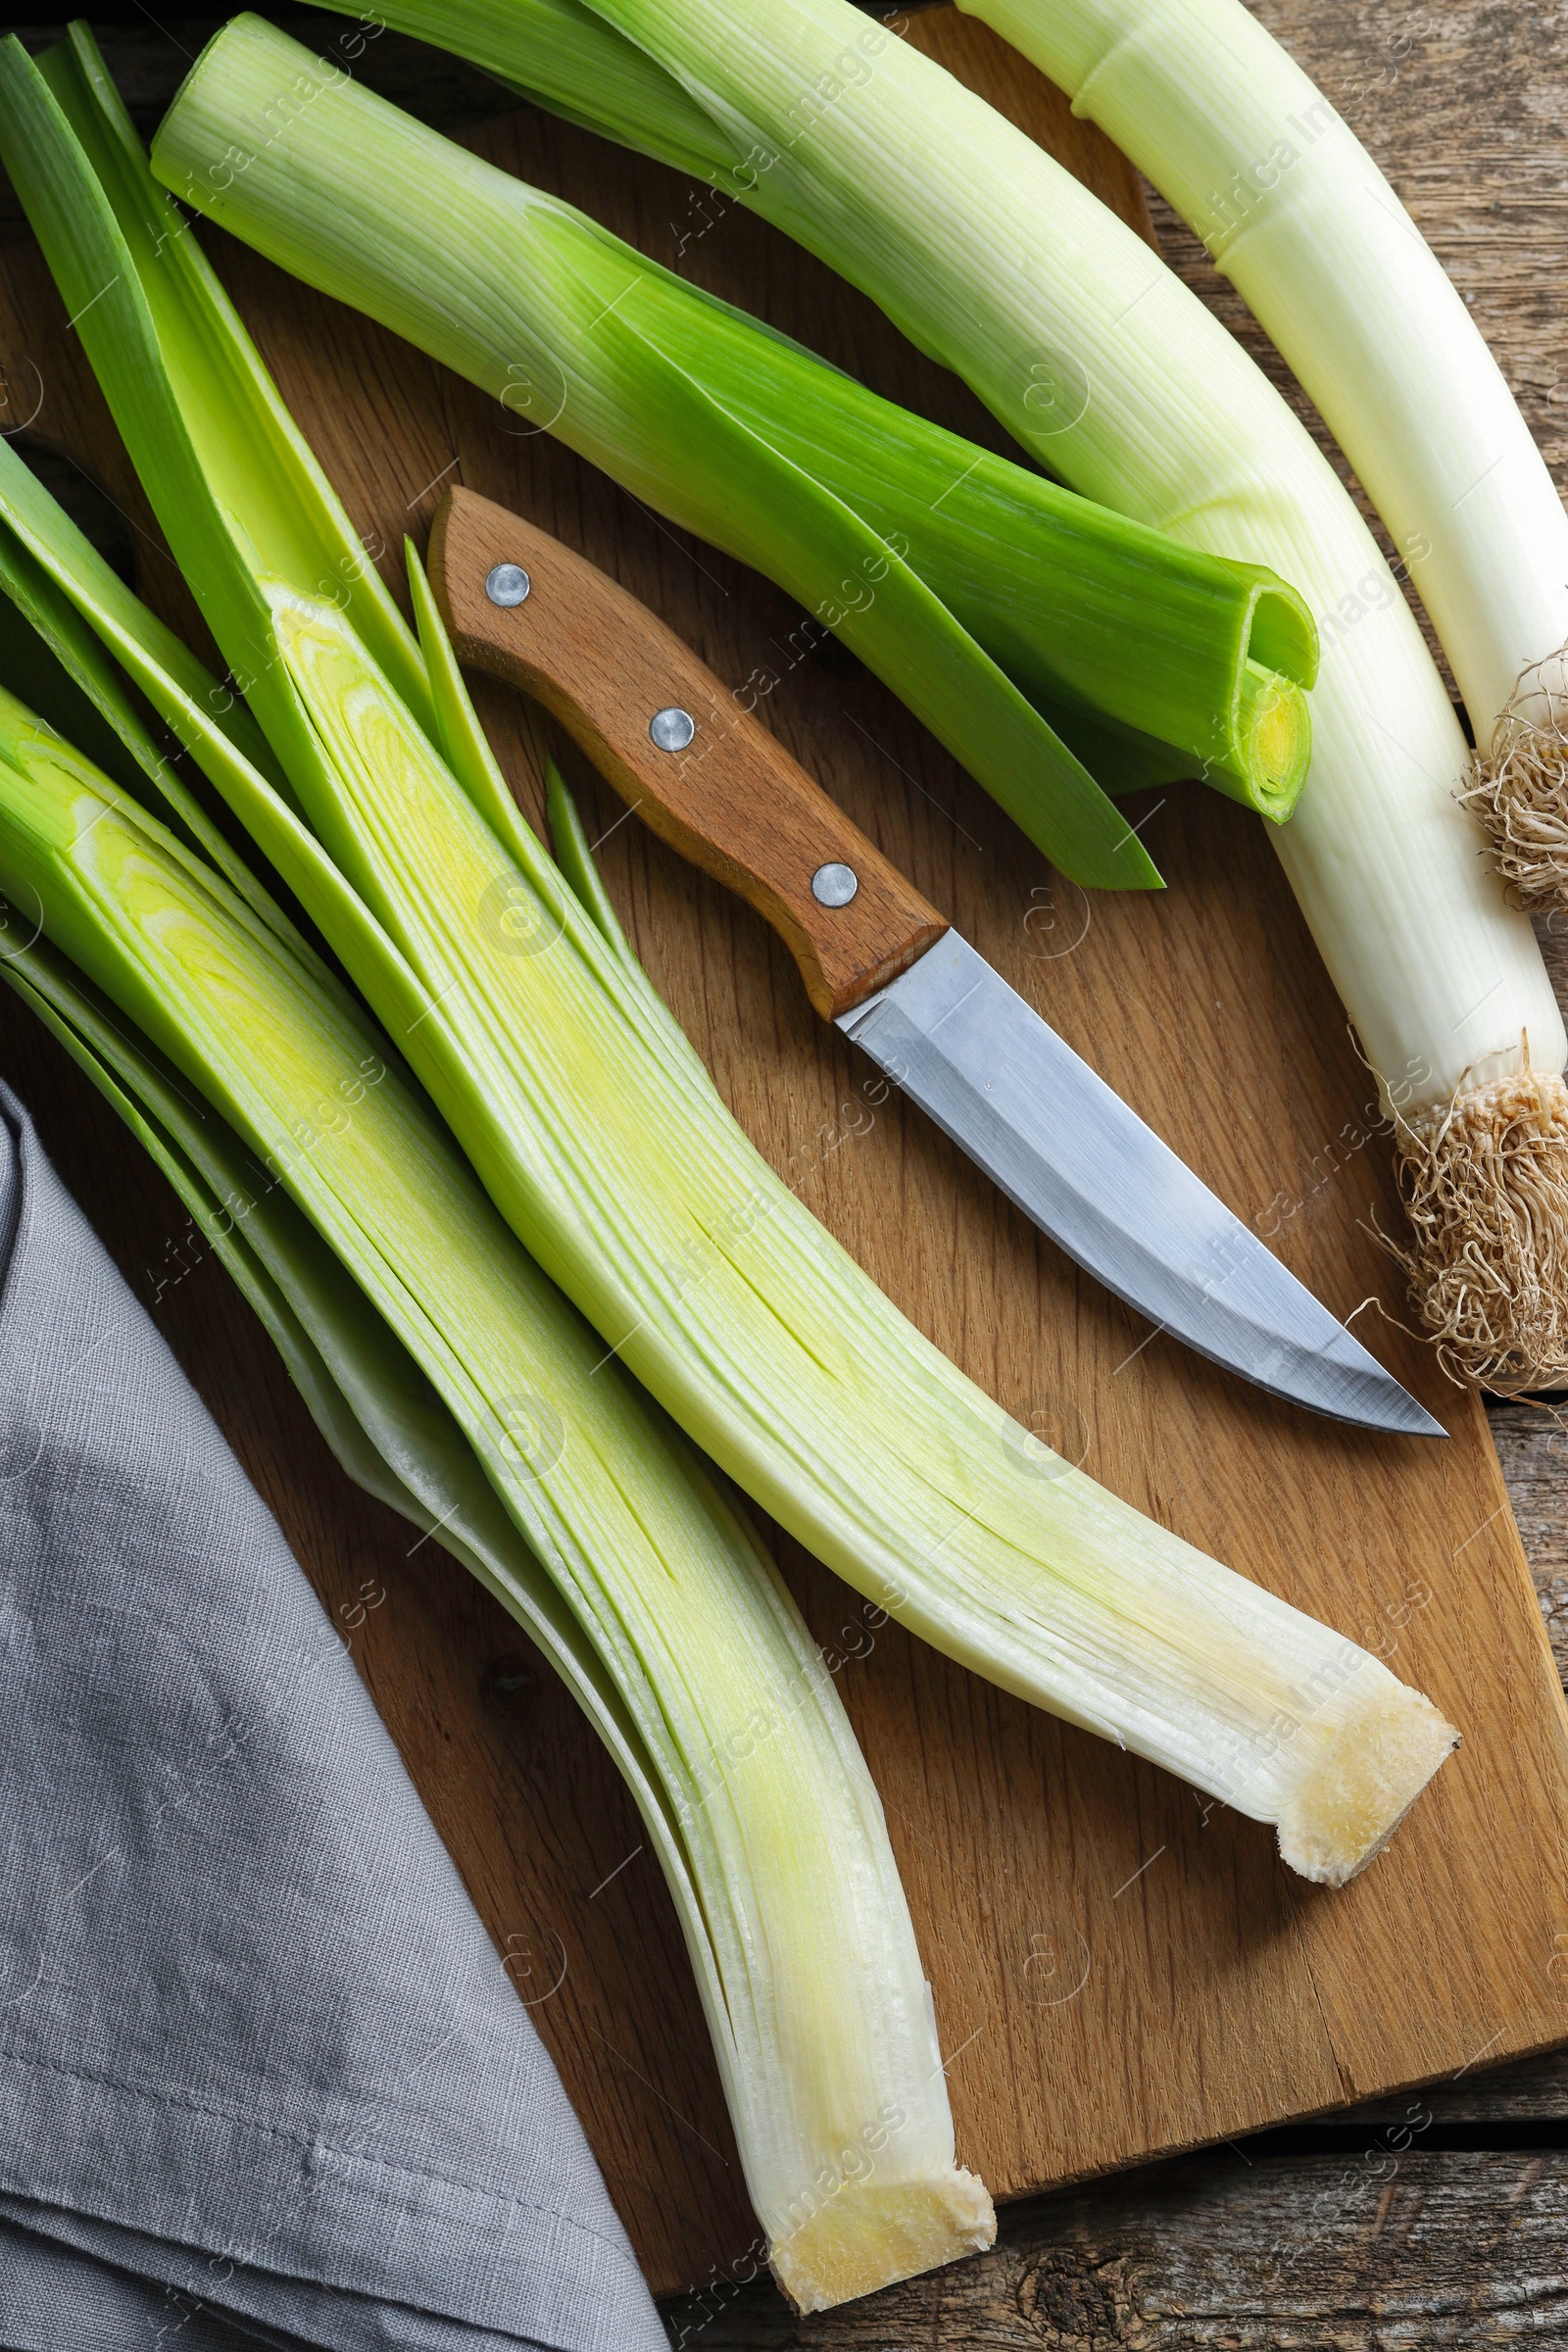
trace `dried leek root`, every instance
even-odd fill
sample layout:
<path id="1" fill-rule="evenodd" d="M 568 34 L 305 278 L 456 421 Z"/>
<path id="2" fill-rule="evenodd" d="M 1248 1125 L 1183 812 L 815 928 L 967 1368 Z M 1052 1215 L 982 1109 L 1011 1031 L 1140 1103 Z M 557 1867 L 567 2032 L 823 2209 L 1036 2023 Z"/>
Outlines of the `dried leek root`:
<path id="1" fill-rule="evenodd" d="M 1338 1885 L 1376 1852 L 1455 1739 L 1437 1711 L 1362 1650 L 1202 1555 L 1042 1449 L 912 1329 L 754 1152 L 686 1044 L 520 821 L 486 748 L 417 564 L 411 571 L 422 644 L 400 647 L 399 669 L 422 668 L 416 700 L 406 699 L 358 627 L 357 601 L 322 602 L 314 581 L 351 578 L 360 550 L 209 271 L 146 170 L 82 43 L 48 62 L 68 119 L 15 44 L 0 55 L 0 143 L 69 304 L 101 290 L 78 325 L 148 493 L 287 777 L 287 799 L 205 728 L 194 743 L 211 776 L 407 1054 L 513 1230 L 601 1334 L 603 1364 L 619 1360 L 740 1486 L 881 1609 L 1002 1686 L 1146 1755 L 1278 1828 L 1285 1859 L 1311 1877 Z M 94 606 L 18 501 L 14 526 L 89 621 Z"/>

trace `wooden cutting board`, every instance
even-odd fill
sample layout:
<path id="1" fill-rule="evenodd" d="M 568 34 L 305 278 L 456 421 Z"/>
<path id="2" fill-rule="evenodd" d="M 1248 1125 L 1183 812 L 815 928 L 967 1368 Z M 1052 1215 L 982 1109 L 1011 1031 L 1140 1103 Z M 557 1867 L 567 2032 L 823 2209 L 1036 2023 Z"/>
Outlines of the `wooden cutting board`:
<path id="1" fill-rule="evenodd" d="M 882 1794 L 935 1994 L 960 2154 L 1001 2198 L 1527 2051 L 1568 2035 L 1568 1725 L 1482 1409 L 1373 1307 L 1356 1327 L 1452 1432 L 1446 1446 L 1372 1440 L 1274 1403 L 1154 1335 L 1040 1239 L 917 1114 L 872 1100 L 871 1070 L 810 1013 L 792 963 L 757 917 L 672 858 L 580 765 L 575 771 L 606 882 L 642 955 L 758 1145 L 917 1324 L 1021 1419 L 1148 1513 L 1378 1651 L 1461 1726 L 1465 1743 L 1381 1861 L 1345 1892 L 1312 1890 L 1279 1866 L 1269 1835 L 1144 1764 L 1000 1694 L 889 1626 L 870 1634 L 858 1596 L 782 1540 L 784 1569 L 824 1645 Z M 450 479 L 534 515 L 643 597 L 732 683 L 770 670 L 765 720 L 924 891 L 1340 1314 L 1400 1290 L 1367 1226 L 1398 1217 L 1370 1084 L 1258 821 L 1196 784 L 1143 797 L 1136 811 L 1168 892 L 1093 902 L 1064 884 L 878 685 L 772 588 L 680 532 L 412 350 L 215 236 L 213 250 L 291 407 L 396 582 L 403 531 L 421 538 Z M 263 1338 L 161 1182 L 70 1065 L 6 996 L 0 1066 L 35 1110 L 49 1150 L 213 1407 L 340 1626 L 579 2109 L 655 2288 L 750 2275 L 756 2231 L 672 1909 L 616 1776 L 529 1644 L 456 1566 L 340 1477 Z M 470 142 L 906 402 L 998 448 L 1006 443 L 958 383 L 911 351 L 865 302 L 739 210 L 543 116 L 514 111 Z M 0 253 L 0 349 L 11 418 L 68 450 L 108 486 L 133 525 L 142 591 L 180 626 L 193 620 L 34 249 Z M 1148 226 L 1131 170 L 986 30 L 943 9 L 912 19 L 906 35 L 982 87 L 1136 222 Z M 480 681 L 479 706 L 526 805 L 538 804 L 537 751 L 518 699 Z"/>

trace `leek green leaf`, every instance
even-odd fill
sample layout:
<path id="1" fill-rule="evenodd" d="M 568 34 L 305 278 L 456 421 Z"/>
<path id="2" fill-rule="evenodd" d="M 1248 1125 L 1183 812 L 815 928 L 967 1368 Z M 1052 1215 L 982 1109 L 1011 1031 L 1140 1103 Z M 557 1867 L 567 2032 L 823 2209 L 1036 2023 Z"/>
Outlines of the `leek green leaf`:
<path id="1" fill-rule="evenodd" d="M 804 601 L 811 621 L 835 628 L 977 775 L 1064 872 L 1085 883 L 1152 882 L 1144 852 L 1036 706 L 1063 700 L 1182 747 L 1195 769 L 1279 819 L 1289 813 L 1305 769 L 1311 736 L 1303 694 L 1317 659 L 1312 623 L 1293 591 L 1271 574 L 1185 550 L 877 398 L 793 342 L 662 270 L 567 206 L 513 181 L 314 62 L 258 20 L 238 19 L 198 66 L 158 135 L 159 168 L 172 186 L 291 269 L 372 313 L 485 387 L 528 429 L 553 430 L 660 511 L 766 571 Z M 1256 729 L 1245 688 L 1254 662 L 1280 704 L 1270 729 Z M 272 104 L 273 93 L 296 84 L 311 96 Z"/>
<path id="2" fill-rule="evenodd" d="M 883 537 L 898 536 L 924 581 L 1052 723 L 1062 702 L 1181 748 L 1191 763 L 1164 764 L 1169 776 L 1195 773 L 1278 821 L 1290 814 L 1306 769 L 1308 729 L 1295 687 L 1311 686 L 1317 667 L 1316 628 L 1298 593 L 1261 566 L 1175 552 L 1166 538 L 876 398 L 787 337 L 650 263 L 593 224 L 554 205 L 550 231 L 574 269 L 594 274 L 620 318 L 631 277 L 657 343 L 752 430 L 854 508 Z M 254 152 L 245 129 L 256 82 L 218 131 L 200 63 L 155 141 L 156 167 L 190 199 L 292 267 L 376 313 L 515 406 L 521 364 L 496 333 L 542 304 L 516 288 L 499 300 L 487 281 L 500 220 L 466 259 L 476 285 L 461 320 L 448 300 L 449 275 L 429 275 L 430 303 L 417 302 L 430 266 L 428 229 L 331 254 L 305 218 L 285 246 L 270 186 L 285 173 L 309 172 L 316 204 L 328 207 L 356 167 L 354 132 L 368 131 L 368 109 L 341 99 L 329 178 L 309 153 L 324 125 L 305 110 L 265 109 L 269 147 Z M 843 268 L 844 220 L 826 237 L 821 208 L 795 206 L 788 163 L 752 138 L 735 144 L 710 116 L 707 161 L 679 155 L 697 99 L 612 26 L 566 0 L 470 0 L 448 14 L 420 0 L 395 0 L 388 19 L 496 70 L 501 59 L 551 81 L 544 101 L 635 147 L 698 170 Z M 1093 389 L 1070 369 L 1032 361 L 1021 368 L 1021 420 L 1050 434 Z M 1242 698 L 1246 662 L 1272 673 L 1290 710 L 1293 743 L 1283 758 L 1259 737 Z M 726 509 L 692 525 L 783 578 L 768 558 L 743 546 Z M 627 462 L 618 443 L 585 442 L 564 412 L 554 427 L 614 473 Z M 571 372 L 563 347 L 538 377 L 538 420 L 550 424 L 554 391 Z M 686 485 L 677 477 L 638 488 L 684 521 Z M 450 172 L 453 217 L 479 204 L 472 167 Z M 516 280 L 545 277 L 517 233 Z M 808 142 L 813 110 L 806 104 L 785 148 Z M 887 31 L 856 23 L 854 39 L 887 47 Z M 430 149 L 427 182 L 441 170 L 435 134 L 415 132 Z M 934 348 L 906 314 L 895 314 L 923 348 Z M 531 210 L 529 238 L 545 235 L 546 214 Z M 243 176 L 227 162 L 229 147 L 248 158 Z M 258 80 L 268 52 L 258 36 L 254 66 Z M 237 75 L 231 27 L 224 72 Z M 372 170 L 393 167 L 387 140 Z M 888 268 L 873 288 L 887 303 Z"/>

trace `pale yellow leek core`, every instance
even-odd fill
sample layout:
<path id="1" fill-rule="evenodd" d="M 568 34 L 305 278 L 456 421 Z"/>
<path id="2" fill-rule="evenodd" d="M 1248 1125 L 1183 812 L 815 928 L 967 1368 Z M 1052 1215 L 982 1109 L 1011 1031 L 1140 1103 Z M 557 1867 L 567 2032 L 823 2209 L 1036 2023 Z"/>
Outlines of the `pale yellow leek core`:
<path id="1" fill-rule="evenodd" d="M 941 2183 L 885 2184 L 875 2180 L 846 2185 L 790 2237 L 774 2244 L 771 2265 L 780 2286 L 799 2311 L 810 2314 L 950 2262 L 957 2255 L 986 2249 L 995 2241 L 996 2220 L 990 2197 L 976 2177 L 959 2171 Z"/>
<path id="2" fill-rule="evenodd" d="M 1260 776 L 1270 780 L 1282 780 L 1295 772 L 1300 757 L 1300 742 L 1306 699 L 1299 689 L 1250 662 L 1243 675 L 1243 700 L 1248 740 Z"/>

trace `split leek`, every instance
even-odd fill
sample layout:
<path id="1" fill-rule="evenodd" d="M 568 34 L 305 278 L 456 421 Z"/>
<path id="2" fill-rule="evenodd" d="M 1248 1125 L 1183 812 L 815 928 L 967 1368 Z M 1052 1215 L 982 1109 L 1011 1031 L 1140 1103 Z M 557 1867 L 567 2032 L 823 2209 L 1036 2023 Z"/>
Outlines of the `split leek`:
<path id="1" fill-rule="evenodd" d="M 795 236 L 869 294 L 918 345 L 963 375 L 1025 448 L 1079 493 L 1206 551 L 1273 564 L 1332 623 L 1312 700 L 1313 760 L 1298 814 L 1273 842 L 1395 1121 L 1411 1234 L 1404 1259 L 1418 1315 L 1456 1368 L 1502 1390 L 1550 1385 L 1568 1374 L 1568 1037 L 1527 918 L 1506 897 L 1474 810 L 1459 806 L 1470 759 L 1438 672 L 1389 567 L 1327 462 L 1250 358 L 1142 240 L 1022 133 L 946 72 L 841 0 L 597 0 L 592 14 L 566 0 L 383 0 L 386 22 L 455 47 L 626 143 L 670 156 Z M 222 88 L 210 59 L 159 135 L 165 168 L 184 191 L 229 152 L 252 159 L 223 196 L 225 223 L 250 237 L 249 219 L 287 210 L 289 176 L 310 123 L 259 109 L 246 76 Z M 1549 515 L 1519 526 L 1550 588 L 1519 640 L 1521 662 L 1552 654 L 1564 575 Z M 1354 274 L 1343 241 L 1327 238 L 1315 266 L 1330 276 Z M 713 163 L 690 158 L 693 108 L 708 118 Z M 1498 412 L 1489 456 L 1518 453 L 1518 428 Z M 1031 0 L 1000 0 L 995 22 L 1022 29 Z M 386 261 L 394 270 L 403 221 L 385 218 Z M 1483 730 L 1494 685 L 1477 686 Z M 626 47 L 659 71 L 626 70 Z M 1207 75 L 1187 77 L 1206 106 Z"/>
<path id="2" fill-rule="evenodd" d="M 256 466 L 250 408 L 264 380 L 230 358 L 244 331 L 204 269 L 170 273 L 148 232 L 165 205 L 81 39 L 50 64 L 58 104 L 15 44 L 0 54 L 0 143 L 62 286 L 103 289 L 79 327 L 134 461 L 206 610 L 248 633 L 265 621 L 271 656 L 250 698 L 286 773 L 291 803 L 205 738 L 208 771 L 404 1049 L 514 1231 L 602 1334 L 601 1367 L 622 1363 L 742 1488 L 872 1602 L 965 1665 L 1277 1825 L 1285 1859 L 1315 1880 L 1338 1885 L 1374 1854 L 1453 1743 L 1449 1726 L 1367 1653 L 1194 1549 L 1037 1445 L 905 1320 L 753 1150 L 688 1047 L 518 817 L 483 739 L 418 564 L 410 567 L 425 669 L 419 711 L 403 700 L 341 608 L 259 562 L 280 450 L 294 472 L 293 513 L 310 511 L 315 462 L 279 429 Z M 339 576 L 347 527 L 334 501 L 316 500 L 306 581 Z M 224 498 L 214 498 L 197 452 L 219 451 Z M 70 862 L 75 842 L 56 830 L 49 856 Z M 163 270 L 154 310 L 142 276 Z"/>
<path id="3" fill-rule="evenodd" d="M 572 1691 L 626 1778 L 669 1885 L 698 1981 L 749 2185 L 780 2282 L 805 2309 L 822 2307 L 988 2243 L 995 2228 L 983 2183 L 958 2170 L 931 2006 L 879 1803 L 823 1660 L 753 1536 L 635 1386 L 595 1359 L 602 1351 L 498 1221 L 450 1139 L 408 1093 L 393 1054 L 230 853 L 222 875 L 199 861 L 207 824 L 188 793 L 169 800 L 177 834 L 163 834 L 138 806 L 149 784 L 170 797 L 170 766 L 125 686 L 128 671 L 212 776 L 249 775 L 252 728 L 205 670 L 114 574 L 5 444 L 0 451 L 0 583 L 7 592 L 3 660 L 77 732 L 103 731 L 117 772 L 112 782 L 1 689 L 0 804 L 68 812 L 90 895 L 110 869 L 130 884 L 87 938 L 82 960 L 119 988 L 113 1009 L 46 939 L 8 952 L 0 971 L 60 1038 L 159 1164 L 275 1342 L 327 1442 L 348 1474 L 434 1537 L 523 1625 Z M 7 854 L 0 814 L 0 862 L 35 923 L 70 931 L 71 880 Z M 585 906 L 612 959 L 658 1005 L 604 898 L 585 878 Z M 142 982 L 160 978 L 161 1034 L 208 1099 L 200 1103 L 139 1027 Z M 553 766 L 550 804 L 567 873 L 583 871 L 586 844 Z M 130 980 L 111 945 L 117 923 L 133 948 Z M 790 1806 L 791 1838 L 775 1832 L 780 1800 Z"/>
<path id="4" fill-rule="evenodd" d="M 1450 662 L 1480 746 L 1474 795 L 1492 832 L 1499 870 L 1529 904 L 1568 896 L 1568 767 L 1563 659 L 1568 632 L 1568 515 L 1511 391 L 1463 300 L 1379 168 L 1345 121 L 1242 0 L 960 0 L 1045 71 L 1151 175 L 1252 310 L 1325 418 L 1385 522 Z M 1325 626 L 1354 626 L 1354 596 Z"/>
<path id="5" fill-rule="evenodd" d="M 819 2309 L 990 2243 L 995 2221 L 981 2181 L 955 2167 L 952 2119 L 930 2004 L 879 1801 L 823 1658 L 755 1538 L 699 1462 L 520 1249 L 381 1038 L 340 988 L 316 973 L 196 855 L 0 689 L 0 890 L 40 918 L 49 944 L 6 965 L 173 1179 L 270 1329 L 345 1467 L 443 1541 L 518 1620 L 568 1685 L 627 1779 L 673 1894 L 703 1999 L 748 2181 L 778 2279 L 802 2309 Z M 218 1117 L 196 1113 L 161 1056 L 205 1096 Z"/>
<path id="6" fill-rule="evenodd" d="M 798 346 L 682 281 L 560 201 L 527 188 L 352 84 L 338 83 L 284 35 L 252 17 L 229 28 L 224 73 L 242 64 L 259 108 L 284 80 L 309 89 L 291 102 L 305 122 L 270 132 L 269 161 L 289 160 L 289 204 L 249 224 L 274 258 L 361 303 L 468 375 L 532 425 L 555 432 L 661 511 L 779 579 L 874 666 L 1059 864 L 1087 883 L 1149 880 L 1125 821 L 1043 750 L 1041 709 L 1071 735 L 1075 711 L 1100 715 L 1176 749 L 1168 773 L 1203 772 L 1217 787 L 1282 820 L 1294 806 L 1310 751 L 1304 696 L 1316 670 L 1315 633 L 1298 597 L 1263 568 L 1183 549 L 877 397 Z M 228 162 L 185 191 L 221 219 L 237 176 Z M 164 169 L 177 173 L 184 152 L 172 147 Z"/>

